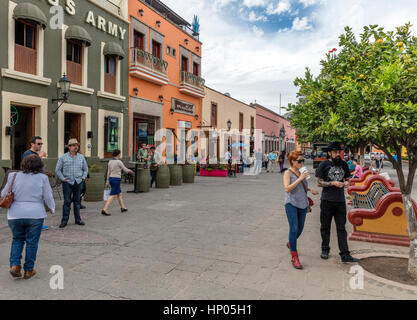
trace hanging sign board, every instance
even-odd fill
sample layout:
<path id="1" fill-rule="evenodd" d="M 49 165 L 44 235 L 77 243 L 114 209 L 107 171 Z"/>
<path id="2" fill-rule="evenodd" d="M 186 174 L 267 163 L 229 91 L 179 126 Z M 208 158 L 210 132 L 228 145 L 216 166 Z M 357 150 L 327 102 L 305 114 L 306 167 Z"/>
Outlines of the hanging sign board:
<path id="1" fill-rule="evenodd" d="M 180 100 L 173 98 L 172 99 L 172 107 L 174 110 L 174 112 L 183 113 L 183 114 L 194 115 L 195 113 L 195 104 L 194 104 Z"/>

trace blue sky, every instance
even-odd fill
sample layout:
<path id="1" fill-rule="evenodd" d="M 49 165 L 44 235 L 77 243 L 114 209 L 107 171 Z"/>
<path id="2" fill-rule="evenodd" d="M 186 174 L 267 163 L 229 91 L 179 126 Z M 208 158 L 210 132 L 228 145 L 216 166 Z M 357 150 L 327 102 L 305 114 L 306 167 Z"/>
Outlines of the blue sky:
<path id="1" fill-rule="evenodd" d="M 256 27 L 263 35 L 268 36 L 277 32 L 285 32 L 293 28 L 301 28 L 301 31 L 313 30 L 315 22 L 310 19 L 311 15 L 323 4 L 313 1 L 309 2 L 281 1 L 276 2 L 272 1 L 256 1 L 233 1 L 225 5 L 220 13 L 221 17 L 226 20 L 228 19 L 239 27 L 253 29 Z"/>
<path id="2" fill-rule="evenodd" d="M 363 25 L 377 24 L 391 30 L 410 21 L 417 24 L 417 1 L 412 0 L 203 0 L 161 0 L 190 23 L 196 13 L 200 19 L 200 39 L 203 43 L 202 48 L 202 73 L 207 85 L 221 92 L 228 92 L 235 98 L 247 103 L 255 101 L 279 113 L 279 98 L 281 94 L 282 106 L 296 102 L 297 89 L 293 84 L 296 77 L 303 75 L 307 66 L 317 75 L 320 68 L 320 61 L 330 49 L 338 46 L 338 38 L 343 32 L 345 26 L 351 26 L 356 34 L 363 32 Z M 413 31 L 417 36 L 417 30 L 414 25 Z"/>

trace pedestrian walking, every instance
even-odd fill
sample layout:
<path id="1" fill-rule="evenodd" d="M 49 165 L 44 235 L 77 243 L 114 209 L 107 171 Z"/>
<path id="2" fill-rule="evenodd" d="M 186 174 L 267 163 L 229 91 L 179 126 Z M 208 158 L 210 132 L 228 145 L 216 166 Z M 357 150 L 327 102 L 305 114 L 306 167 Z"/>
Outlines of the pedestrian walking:
<path id="1" fill-rule="evenodd" d="M 82 187 L 82 183 L 86 178 L 88 174 L 88 167 L 84 156 L 78 153 L 79 145 L 77 139 L 70 139 L 68 143 L 69 152 L 66 153 L 59 158 L 55 171 L 58 177 L 62 182 L 64 199 L 62 220 L 59 226 L 60 228 L 64 228 L 68 223 L 71 207 L 71 202 L 73 204 L 75 220 L 75 224 L 80 225 L 85 225 L 80 216 L 80 196 Z"/>
<path id="2" fill-rule="evenodd" d="M 151 181 L 151 189 L 152 187 L 154 182 L 156 182 L 156 176 L 158 168 L 158 162 L 155 156 L 156 155 L 155 152 L 156 148 L 155 147 L 151 147 L 150 149 L 149 158 L 150 167 Z"/>
<path id="3" fill-rule="evenodd" d="M 233 170 L 232 165 L 232 157 L 230 152 L 230 148 L 229 150 L 227 150 L 224 156 L 225 161 L 229 162 L 228 163 L 228 176 L 232 176 L 232 173 L 236 178 L 236 170 Z"/>
<path id="4" fill-rule="evenodd" d="M 284 172 L 283 171 L 285 159 L 285 151 L 282 151 L 278 159 L 278 160 L 280 167 L 280 173 Z"/>
<path id="5" fill-rule="evenodd" d="M 274 163 L 277 157 L 276 153 L 275 153 L 272 151 L 270 151 L 268 155 L 268 161 L 267 172 L 273 172 Z"/>
<path id="6" fill-rule="evenodd" d="M 262 153 L 261 149 L 257 149 L 259 150 L 255 153 L 255 164 L 254 173 L 256 174 L 260 174 L 262 170 Z"/>
<path id="7" fill-rule="evenodd" d="M 353 159 L 353 163 L 355 167 L 355 169 L 352 175 L 353 175 L 353 178 L 359 179 L 361 178 L 363 174 L 363 170 L 359 163 L 357 159 Z M 374 161 L 373 159 L 372 161 Z"/>
<path id="8" fill-rule="evenodd" d="M 117 197 L 119 204 L 121 208 L 121 212 L 125 212 L 129 210 L 124 206 L 122 198 L 122 192 L 120 187 L 121 181 L 122 171 L 128 174 L 128 173 L 133 174 L 133 171 L 125 167 L 125 166 L 121 160 L 120 161 L 121 151 L 117 149 L 113 151 L 113 159 L 109 161 L 107 170 L 106 179 L 106 187 L 111 187 L 110 195 L 106 202 L 104 207 L 101 212 L 104 216 L 112 216 L 108 213 L 108 209 L 115 197 Z"/>
<path id="9" fill-rule="evenodd" d="M 33 154 L 38 155 L 41 159 L 47 156 L 46 152 L 42 151 L 41 150 L 43 144 L 42 139 L 40 136 L 34 136 L 29 140 L 30 146 L 31 147 L 22 154 L 22 161 L 28 156 Z M 42 225 L 42 231 L 47 230 L 50 228 L 46 225 Z M 45 171 L 43 167 L 41 172 L 46 174 L 46 169 Z M 47 176 L 53 176 L 53 174 L 49 172 L 48 172 Z"/>
<path id="10" fill-rule="evenodd" d="M 268 157 L 267 153 L 264 153 L 263 156 L 263 166 L 265 169 L 265 170 L 267 169 Z"/>
<path id="11" fill-rule="evenodd" d="M 358 262 L 359 260 L 352 257 L 348 249 L 347 234 L 345 226 L 346 222 L 346 204 L 344 188 L 348 188 L 350 174 L 348 166 L 346 162 L 342 160 L 340 154 L 343 149 L 338 142 L 332 142 L 323 150 L 328 153 L 328 159 L 320 163 L 316 171 L 317 183 L 319 187 L 323 188 L 321 199 L 321 212 L 320 216 L 322 244 L 321 247 L 322 251 L 321 256 L 322 259 L 328 259 L 330 250 L 329 244 L 330 240 L 331 223 L 333 218 L 335 219 L 340 254 L 342 262 Z"/>
<path id="12" fill-rule="evenodd" d="M 382 169 L 384 165 L 385 154 L 381 153 L 377 154 L 379 155 L 379 160 L 380 160 L 379 164 L 378 169 Z"/>
<path id="13" fill-rule="evenodd" d="M 47 176 L 42 173 L 43 165 L 41 158 L 37 154 L 33 154 L 25 157 L 21 164 L 21 172 L 9 173 L 7 183 L 0 194 L 2 198 L 8 193 L 11 185 L 11 190 L 14 194 L 14 199 L 7 213 L 8 224 L 11 230 L 13 238 L 11 246 L 10 257 L 10 273 L 13 277 L 18 278 L 22 277 L 21 270 L 22 270 L 21 263 L 23 249 L 26 244 L 25 262 L 23 266 L 24 272 L 24 279 L 28 279 L 34 276 L 37 272 L 34 268 L 36 259 L 39 241 L 46 212 L 44 202 L 53 215 L 55 211 L 55 205 L 52 190 Z"/>
<path id="14" fill-rule="evenodd" d="M 297 269 L 301 269 L 303 268 L 299 260 L 297 248 L 297 239 L 301 236 L 304 226 L 309 203 L 307 194 L 309 190 L 314 196 L 319 193 L 315 190 L 308 188 L 307 178 L 309 175 L 307 171 L 301 173 L 300 170 L 303 166 L 304 162 L 304 158 L 301 152 L 296 151 L 292 151 L 289 156 L 290 169 L 286 171 L 283 176 L 283 181 L 285 192 L 285 208 L 289 226 L 289 241 L 287 245 L 291 252 L 293 266 Z"/>
<path id="15" fill-rule="evenodd" d="M 373 174 L 379 173 L 378 172 L 379 170 L 377 164 L 376 165 L 376 160 L 374 160 L 371 162 L 371 166 L 370 169 Z"/>
<path id="16" fill-rule="evenodd" d="M 351 177 L 353 177 L 353 173 L 354 173 L 356 167 L 353 160 L 354 160 L 354 156 L 353 155 L 349 157 L 349 161 L 347 162 L 350 174 L 351 174 Z"/>

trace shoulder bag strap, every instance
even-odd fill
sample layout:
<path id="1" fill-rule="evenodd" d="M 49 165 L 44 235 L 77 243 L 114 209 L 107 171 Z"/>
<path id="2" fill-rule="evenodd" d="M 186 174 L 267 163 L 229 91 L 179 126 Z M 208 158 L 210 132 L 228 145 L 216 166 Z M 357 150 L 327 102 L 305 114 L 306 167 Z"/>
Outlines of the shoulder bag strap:
<path id="1" fill-rule="evenodd" d="M 18 172 L 16 172 L 13 178 L 10 186 L 8 192 L 9 194 L 12 190 L 12 188 Z"/>
<path id="2" fill-rule="evenodd" d="M 307 195 L 308 193 L 308 191 L 304 183 L 304 181 L 301 181 L 301 182 L 306 193 Z M 290 172 L 294 174 L 297 178 L 299 178 L 299 174 L 298 176 L 295 172 L 290 169 L 289 170 Z"/>

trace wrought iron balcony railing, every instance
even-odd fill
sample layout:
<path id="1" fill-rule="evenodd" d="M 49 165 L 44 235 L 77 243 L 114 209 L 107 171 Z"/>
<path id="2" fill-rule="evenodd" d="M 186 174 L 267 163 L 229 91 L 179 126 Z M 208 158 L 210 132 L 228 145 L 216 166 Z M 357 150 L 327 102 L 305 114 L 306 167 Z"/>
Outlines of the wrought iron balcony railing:
<path id="1" fill-rule="evenodd" d="M 160 72 L 165 74 L 167 73 L 168 63 L 162 59 L 155 56 L 139 48 L 134 47 L 130 49 L 131 53 L 131 65 L 141 65 L 151 69 L 155 71 Z"/>
<path id="2" fill-rule="evenodd" d="M 183 82 L 193 86 L 196 87 L 203 89 L 205 82 L 206 81 L 202 78 L 191 73 L 187 71 L 181 71 L 181 82 Z"/>

